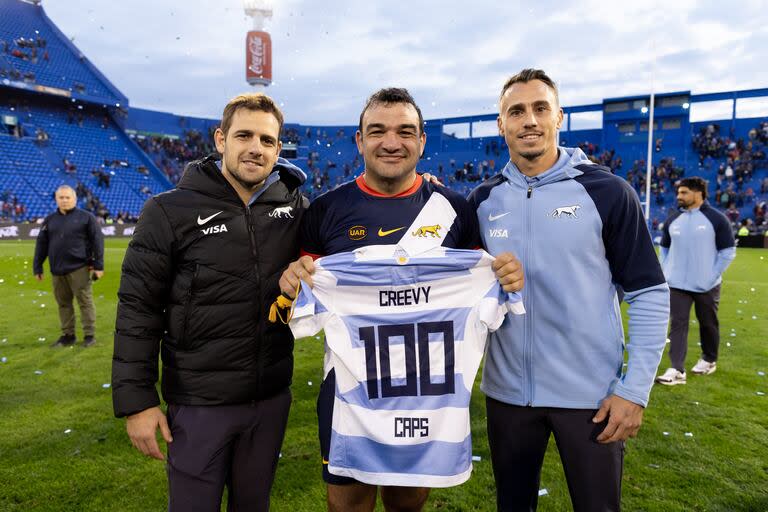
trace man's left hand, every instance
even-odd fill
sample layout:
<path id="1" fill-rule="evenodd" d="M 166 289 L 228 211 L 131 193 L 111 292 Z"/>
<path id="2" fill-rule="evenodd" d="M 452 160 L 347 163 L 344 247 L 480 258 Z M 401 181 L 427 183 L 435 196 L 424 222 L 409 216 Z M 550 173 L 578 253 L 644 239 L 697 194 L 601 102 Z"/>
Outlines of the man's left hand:
<path id="1" fill-rule="evenodd" d="M 516 292 L 521 290 L 524 285 L 524 271 L 521 263 L 511 252 L 506 252 L 498 255 L 494 260 L 492 264 L 493 269 L 499 282 L 502 286 L 505 292 Z"/>
<path id="2" fill-rule="evenodd" d="M 593 423 L 599 423 L 608 418 L 608 423 L 605 428 L 597 437 L 598 442 L 604 444 L 620 441 L 624 441 L 631 437 L 636 437 L 642 422 L 644 407 L 616 395 L 612 395 L 603 400 L 598 411 L 593 419 Z"/>
<path id="3" fill-rule="evenodd" d="M 94 270 L 93 273 L 95 275 L 96 279 L 100 279 L 103 277 L 104 273 L 104 271 L 102 270 Z"/>

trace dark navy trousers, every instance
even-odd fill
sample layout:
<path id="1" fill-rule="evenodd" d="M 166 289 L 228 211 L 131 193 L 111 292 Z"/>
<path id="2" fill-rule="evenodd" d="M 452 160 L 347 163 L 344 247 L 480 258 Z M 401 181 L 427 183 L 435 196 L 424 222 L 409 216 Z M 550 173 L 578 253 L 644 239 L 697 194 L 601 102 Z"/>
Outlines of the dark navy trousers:
<path id="1" fill-rule="evenodd" d="M 573 506 L 575 512 L 603 512 L 620 510 L 621 485 L 624 448 L 624 442 L 601 444 L 595 440 L 606 426 L 607 421 L 597 424 L 591 422 L 597 410 L 515 406 L 486 397 L 488 434 L 493 468 L 497 491 L 497 509 L 504 512 L 524 512 L 535 511 L 537 507 L 541 470 L 550 434 L 554 435 L 561 458 Z"/>
<path id="2" fill-rule="evenodd" d="M 228 511 L 267 511 L 269 507 L 269 496 L 285 431 L 291 400 L 291 392 L 287 389 L 273 397 L 247 404 L 208 406 L 169 405 L 167 414 L 174 442 L 168 444 L 168 461 L 167 466 L 169 489 L 168 511 L 173 512 L 202 512 L 219 511 L 224 487 L 228 488 Z"/>

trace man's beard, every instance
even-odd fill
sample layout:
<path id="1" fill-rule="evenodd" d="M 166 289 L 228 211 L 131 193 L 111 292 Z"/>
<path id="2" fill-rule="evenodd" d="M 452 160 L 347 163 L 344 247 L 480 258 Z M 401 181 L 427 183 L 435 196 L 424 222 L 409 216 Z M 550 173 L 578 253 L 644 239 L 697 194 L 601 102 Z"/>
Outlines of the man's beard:
<path id="1" fill-rule="evenodd" d="M 526 159 L 530 161 L 531 161 L 535 160 L 545 154 L 545 150 L 541 150 L 533 152 L 521 153 L 520 154 L 521 156 Z"/>

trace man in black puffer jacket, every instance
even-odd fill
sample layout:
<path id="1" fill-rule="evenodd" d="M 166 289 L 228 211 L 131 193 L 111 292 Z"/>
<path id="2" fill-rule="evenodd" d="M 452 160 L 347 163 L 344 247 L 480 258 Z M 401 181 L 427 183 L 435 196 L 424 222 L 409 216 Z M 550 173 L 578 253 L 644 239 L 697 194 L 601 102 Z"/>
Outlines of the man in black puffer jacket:
<path id="1" fill-rule="evenodd" d="M 298 257 L 297 229 L 308 203 L 299 190 L 306 177 L 302 171 L 279 157 L 283 116 L 272 100 L 261 93 L 236 96 L 226 107 L 214 140 L 222 161 L 212 156 L 190 163 L 176 189 L 153 197 L 145 205 L 123 263 L 118 305 L 112 375 L 114 412 L 119 417 L 127 417 L 127 431 L 134 446 L 148 456 L 163 460 L 156 437 L 158 427 L 168 444 L 169 510 L 218 510 L 224 485 L 228 485 L 230 510 L 268 510 L 271 486 L 289 411 L 293 340 L 288 326 L 266 322 L 271 301 L 280 293 L 278 279 L 288 263 Z M 158 378 L 158 353 L 162 360 L 162 395 L 168 406 L 167 416 L 162 412 L 156 386 Z"/>

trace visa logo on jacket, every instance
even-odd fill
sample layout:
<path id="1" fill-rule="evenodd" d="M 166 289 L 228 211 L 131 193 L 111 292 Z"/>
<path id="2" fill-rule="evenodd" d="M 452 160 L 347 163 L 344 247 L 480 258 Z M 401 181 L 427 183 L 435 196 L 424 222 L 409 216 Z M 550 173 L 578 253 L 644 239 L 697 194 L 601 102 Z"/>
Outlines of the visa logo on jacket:
<path id="1" fill-rule="evenodd" d="M 204 236 L 205 235 L 227 232 L 229 232 L 228 231 L 225 224 L 222 224 L 218 225 L 213 225 L 207 228 L 201 230 Z"/>

